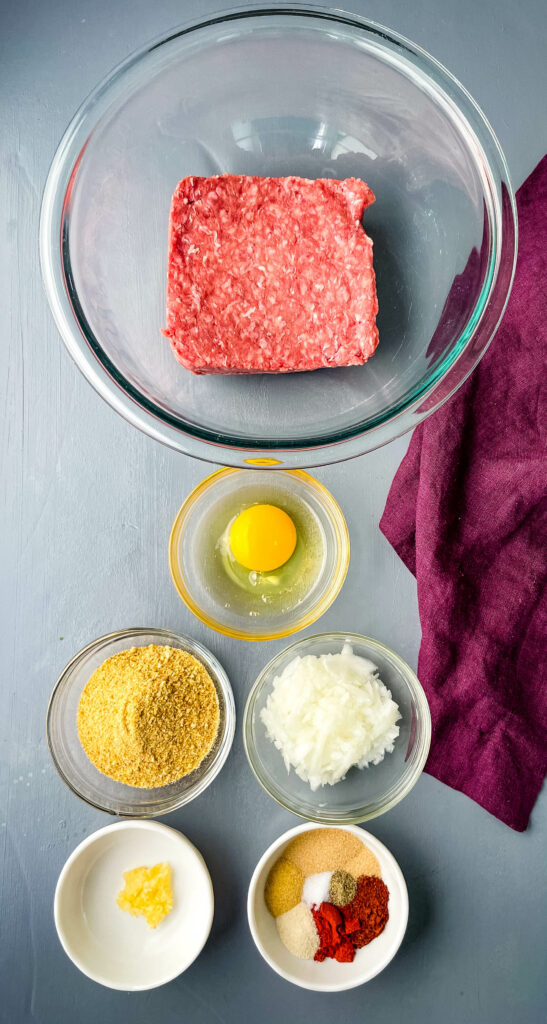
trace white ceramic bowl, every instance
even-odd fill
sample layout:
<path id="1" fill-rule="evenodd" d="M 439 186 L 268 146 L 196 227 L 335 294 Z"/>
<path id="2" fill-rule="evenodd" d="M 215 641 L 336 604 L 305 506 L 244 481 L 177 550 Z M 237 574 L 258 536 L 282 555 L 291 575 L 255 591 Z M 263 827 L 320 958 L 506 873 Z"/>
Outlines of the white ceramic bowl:
<path id="1" fill-rule="evenodd" d="M 153 821 L 135 821 L 110 825 L 88 836 L 70 855 L 60 874 L 54 897 L 54 919 L 60 941 L 69 958 L 88 977 L 106 987 L 126 991 L 141 991 L 157 987 L 170 981 L 187 969 L 197 957 L 206 943 L 213 920 L 214 900 L 212 884 L 206 865 L 200 853 L 182 834 L 167 826 Z M 117 907 L 116 897 L 123 885 L 123 872 L 142 865 L 151 866 L 165 860 L 171 865 L 174 908 L 156 929 L 150 929 L 143 917 L 135 918 Z"/>
<path id="2" fill-rule="evenodd" d="M 281 942 L 274 919 L 269 912 L 264 901 L 264 886 L 270 869 L 292 839 L 301 833 L 324 826 L 307 823 L 284 833 L 267 849 L 257 865 L 251 879 L 248 895 L 248 918 L 250 930 L 257 948 L 270 967 L 286 980 L 300 987 L 320 992 L 338 992 L 356 987 L 372 979 L 386 967 L 398 951 L 406 930 L 408 918 L 408 893 L 402 872 L 390 851 L 369 833 L 357 826 L 347 825 L 343 828 L 360 838 L 376 856 L 380 864 L 382 877 L 389 889 L 389 920 L 383 932 L 369 944 L 356 952 L 355 960 L 350 964 L 343 964 L 327 958 L 323 963 L 299 959 L 291 954 Z"/>

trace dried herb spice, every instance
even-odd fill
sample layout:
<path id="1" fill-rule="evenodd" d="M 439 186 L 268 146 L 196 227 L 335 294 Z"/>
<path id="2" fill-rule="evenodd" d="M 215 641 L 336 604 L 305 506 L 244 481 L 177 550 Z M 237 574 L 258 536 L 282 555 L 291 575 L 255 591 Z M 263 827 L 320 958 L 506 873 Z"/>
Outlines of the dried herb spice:
<path id="1" fill-rule="evenodd" d="M 330 881 L 329 894 L 329 902 L 339 907 L 347 905 L 354 899 L 357 889 L 357 883 L 355 878 L 346 871 L 338 870 L 333 873 Z"/>

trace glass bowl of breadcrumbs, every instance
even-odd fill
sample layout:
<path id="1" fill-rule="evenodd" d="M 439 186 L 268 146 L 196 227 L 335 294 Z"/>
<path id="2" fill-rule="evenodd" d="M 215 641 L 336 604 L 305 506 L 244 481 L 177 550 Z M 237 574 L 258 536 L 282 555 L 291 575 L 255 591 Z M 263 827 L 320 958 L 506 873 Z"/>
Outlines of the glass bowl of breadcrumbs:
<path id="1" fill-rule="evenodd" d="M 124 817 L 150 817 L 165 814 L 186 804 L 202 793 L 219 773 L 230 751 L 235 731 L 235 704 L 228 676 L 213 654 L 197 641 L 165 629 L 134 628 L 115 632 L 93 641 L 72 658 L 59 677 L 51 696 L 47 713 L 47 739 L 53 762 L 62 779 L 76 795 L 95 808 Z"/>

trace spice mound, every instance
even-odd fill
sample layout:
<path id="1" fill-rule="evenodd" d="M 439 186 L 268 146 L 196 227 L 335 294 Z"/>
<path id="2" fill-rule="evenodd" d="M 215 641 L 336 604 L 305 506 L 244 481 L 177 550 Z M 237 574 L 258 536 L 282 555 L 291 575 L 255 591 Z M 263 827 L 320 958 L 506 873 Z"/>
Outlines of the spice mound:
<path id="1" fill-rule="evenodd" d="M 218 732 L 220 717 L 218 696 L 213 682 L 203 665 L 189 653 L 169 646 L 152 645 L 123 651 L 106 660 L 93 674 L 82 692 L 78 709 L 77 722 L 79 738 L 86 755 L 100 772 L 116 781 L 140 788 L 162 787 L 178 780 L 196 769 L 212 748 Z"/>
<path id="2" fill-rule="evenodd" d="M 171 871 L 168 862 L 162 862 L 150 867 L 141 866 L 123 873 L 125 886 L 118 894 L 117 903 L 120 908 L 133 916 L 144 916 L 149 927 L 155 929 L 173 908 L 173 900 L 171 884 Z"/>
<path id="3" fill-rule="evenodd" d="M 281 941 L 294 956 L 319 962 L 330 958 L 342 963 L 351 963 L 358 951 L 383 932 L 389 918 L 389 891 L 381 876 L 380 866 L 376 857 L 357 836 L 343 829 L 321 828 L 301 833 L 291 841 L 271 868 L 265 883 L 264 896 L 267 908 L 275 919 Z"/>

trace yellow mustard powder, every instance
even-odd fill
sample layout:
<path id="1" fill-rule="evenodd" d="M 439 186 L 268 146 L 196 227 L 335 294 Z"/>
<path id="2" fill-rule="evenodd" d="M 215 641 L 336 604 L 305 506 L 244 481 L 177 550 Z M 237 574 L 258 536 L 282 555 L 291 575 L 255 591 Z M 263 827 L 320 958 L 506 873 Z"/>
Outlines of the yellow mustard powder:
<path id="1" fill-rule="evenodd" d="M 78 734 L 86 755 L 100 772 L 117 781 L 139 788 L 156 788 L 172 783 L 193 771 L 211 750 L 218 732 L 220 716 L 218 699 L 214 684 L 204 666 L 189 653 L 169 646 L 150 645 L 123 651 L 106 660 L 91 676 L 81 695 L 77 717 Z"/>
<path id="2" fill-rule="evenodd" d="M 141 866 L 128 871 L 123 874 L 125 885 L 117 897 L 117 903 L 120 908 L 134 916 L 144 916 L 149 927 L 154 929 L 173 908 L 173 901 L 171 883 L 171 871 L 168 862 L 162 862 L 151 867 Z"/>
<path id="3" fill-rule="evenodd" d="M 302 896 L 304 877 L 302 872 L 298 866 L 281 856 L 272 867 L 265 882 L 264 895 L 266 905 L 272 916 L 277 917 L 286 913 L 300 903 Z"/>

